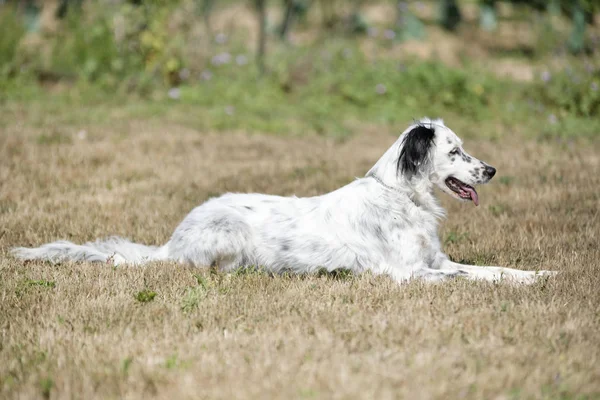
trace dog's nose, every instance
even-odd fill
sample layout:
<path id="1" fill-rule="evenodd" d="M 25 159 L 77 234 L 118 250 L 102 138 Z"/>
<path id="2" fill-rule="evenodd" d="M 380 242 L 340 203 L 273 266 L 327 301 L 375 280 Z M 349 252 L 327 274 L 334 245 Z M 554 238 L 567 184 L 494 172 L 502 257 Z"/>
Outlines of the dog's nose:
<path id="1" fill-rule="evenodd" d="M 496 171 L 496 169 L 495 168 L 488 165 L 488 166 L 485 167 L 485 175 L 490 179 L 495 175 Z"/>

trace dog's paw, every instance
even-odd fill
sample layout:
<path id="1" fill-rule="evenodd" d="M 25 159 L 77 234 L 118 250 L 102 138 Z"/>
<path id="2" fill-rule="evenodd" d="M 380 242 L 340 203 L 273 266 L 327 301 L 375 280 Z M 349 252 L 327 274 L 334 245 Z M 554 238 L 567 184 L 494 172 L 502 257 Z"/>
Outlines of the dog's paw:
<path id="1" fill-rule="evenodd" d="M 539 271 L 535 271 L 536 277 L 552 277 L 558 275 L 558 271 L 541 270 Z"/>

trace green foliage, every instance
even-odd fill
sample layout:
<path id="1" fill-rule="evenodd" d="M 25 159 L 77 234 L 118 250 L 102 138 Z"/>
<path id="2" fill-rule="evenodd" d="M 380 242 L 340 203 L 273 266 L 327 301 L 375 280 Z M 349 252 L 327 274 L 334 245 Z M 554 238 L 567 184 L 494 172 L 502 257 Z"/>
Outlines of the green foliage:
<path id="1" fill-rule="evenodd" d="M 459 233 L 455 231 L 450 231 L 446 236 L 444 243 L 446 245 L 453 244 L 457 244 L 462 242 L 466 240 L 468 240 L 468 233 Z"/>
<path id="2" fill-rule="evenodd" d="M 342 37 L 334 31 L 327 31 L 325 40 L 294 46 L 269 45 L 265 56 L 266 74 L 260 74 L 254 62 L 247 39 L 239 32 L 220 32 L 207 40 L 205 29 L 194 29 L 212 8 L 211 0 L 170 1 L 144 1 L 139 7 L 124 1 L 110 8 L 96 2 L 87 2 L 84 11 L 70 10 L 54 32 L 40 35 L 41 43 L 24 40 L 23 18 L 10 7 L 0 7 L 0 23 L 11 28 L 0 38 L 0 101 L 21 101 L 33 107 L 35 101 L 51 96 L 53 104 L 44 104 L 44 115 L 59 107 L 87 106 L 87 113 L 72 113 L 70 123 L 107 120 L 103 106 L 113 102 L 123 110 L 122 118 L 148 118 L 168 114 L 171 119 L 196 129 L 238 130 L 294 134 L 310 132 L 342 138 L 368 125 L 396 126 L 423 115 L 464 116 L 476 121 L 499 117 L 511 122 L 518 118 L 529 121 L 532 113 L 549 122 L 537 131 L 538 135 L 551 137 L 565 131 L 566 123 L 571 127 L 582 125 L 582 118 L 598 115 L 600 97 L 598 72 L 559 73 L 547 82 L 519 84 L 498 78 L 467 63 L 456 69 L 437 61 L 393 60 L 385 53 L 419 27 L 410 28 L 412 23 L 421 24 L 414 15 L 403 11 L 401 21 L 385 31 L 390 34 L 359 39 L 354 35 Z M 37 139 L 40 145 L 62 145 L 72 142 L 72 136 L 48 130 Z M 548 50 L 557 47 L 556 35 L 540 34 Z M 587 123 L 582 130 L 574 129 L 569 132 L 597 132 L 595 125 Z M 70 90 L 46 91 L 46 87 L 57 84 Z M 322 5 L 332 13 L 342 12 L 327 2 Z M 375 48 L 365 52 L 364 40 Z M 136 101 L 139 97 L 153 101 L 142 103 Z M 356 8 L 343 11 L 359 15 Z M 359 25 L 364 29 L 368 21 L 361 20 Z"/>
<path id="3" fill-rule="evenodd" d="M 193 276 L 197 282 L 197 286 L 187 288 L 186 292 L 182 300 L 181 309 L 184 312 L 191 312 L 197 309 L 201 301 L 206 298 L 211 286 L 209 280 L 200 274 L 194 274 Z"/>
<path id="4" fill-rule="evenodd" d="M 48 377 L 49 378 L 45 378 L 41 379 L 40 384 L 40 388 L 42 396 L 45 399 L 49 399 L 51 394 L 52 389 L 54 388 L 55 384 L 53 379 Z"/>
<path id="5" fill-rule="evenodd" d="M 157 294 L 156 292 L 148 290 L 143 290 L 139 292 L 134 296 L 137 301 L 141 303 L 147 303 L 153 301 Z"/>
<path id="6" fill-rule="evenodd" d="M 115 11 L 100 4 L 89 3 L 85 14 L 78 12 L 69 12 L 56 33 L 44 39 L 41 47 L 45 48 L 46 57 L 31 50 L 29 62 L 42 75 L 52 75 L 55 79 L 82 80 L 95 83 L 99 87 L 111 91 L 120 88 L 128 91 L 135 90 L 142 92 L 147 91 L 148 82 L 157 79 L 159 83 L 173 84 L 177 79 L 177 73 L 183 66 L 183 50 L 181 36 L 187 32 L 183 28 L 173 35 L 168 32 L 168 24 L 173 6 L 167 6 L 165 1 L 145 2 L 144 7 L 136 7 L 128 3 L 123 4 Z M 10 43 L 18 43 L 18 38 L 14 38 Z M 12 20 L 18 20 L 14 15 Z"/>
<path id="7" fill-rule="evenodd" d="M 580 116 L 591 117 L 600 115 L 600 69 L 588 66 L 588 68 L 579 70 L 568 69 L 554 74 L 545 71 L 540 81 L 536 83 L 535 88 L 537 97 L 545 104 L 553 108 L 560 114 L 574 114 Z"/>
<path id="8" fill-rule="evenodd" d="M 185 312 L 191 312 L 197 309 L 200 303 L 206 296 L 206 289 L 200 286 L 188 288 L 183 298 L 181 306 L 181 310 Z"/>
<path id="9" fill-rule="evenodd" d="M 40 280 L 29 280 L 26 282 L 28 286 L 35 286 L 42 287 L 53 288 L 57 285 L 54 281 L 42 280 L 44 279 Z"/>
<path id="10" fill-rule="evenodd" d="M 0 79 L 16 73 L 18 66 L 18 61 L 17 52 L 19 44 L 26 31 L 22 20 L 16 17 L 16 13 L 14 7 L 5 7 L 0 9 L 0 26 L 2 26 L 2 34 L 0 34 Z"/>
<path id="11" fill-rule="evenodd" d="M 124 359 L 121 364 L 121 370 L 124 375 L 128 375 L 130 368 L 133 362 L 133 358 L 132 357 L 128 357 Z"/>

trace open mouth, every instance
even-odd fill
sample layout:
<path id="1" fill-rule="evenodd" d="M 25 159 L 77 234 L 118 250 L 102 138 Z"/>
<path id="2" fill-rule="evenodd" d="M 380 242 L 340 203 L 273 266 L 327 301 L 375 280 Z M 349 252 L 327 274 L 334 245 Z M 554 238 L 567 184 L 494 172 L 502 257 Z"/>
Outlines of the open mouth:
<path id="1" fill-rule="evenodd" d="M 475 189 L 471 186 L 453 177 L 448 177 L 445 181 L 448 188 L 457 194 L 460 198 L 468 200 L 472 200 L 475 205 L 478 206 L 479 202 L 477 193 Z"/>

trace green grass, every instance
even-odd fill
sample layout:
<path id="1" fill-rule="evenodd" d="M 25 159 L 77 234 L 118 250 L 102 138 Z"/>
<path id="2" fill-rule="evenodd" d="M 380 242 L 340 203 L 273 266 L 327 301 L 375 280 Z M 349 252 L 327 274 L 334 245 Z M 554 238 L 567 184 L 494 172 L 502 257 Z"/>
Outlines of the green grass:
<path id="1" fill-rule="evenodd" d="M 41 287 L 54 288 L 57 284 L 53 281 L 43 280 L 44 279 L 40 280 L 29 280 L 25 283 L 29 286 L 36 286 Z"/>
<path id="2" fill-rule="evenodd" d="M 293 57 L 281 55 L 280 62 L 269 75 L 260 78 L 253 68 L 226 67 L 214 72 L 210 80 L 182 86 L 174 99 L 169 97 L 167 88 L 158 88 L 148 97 L 120 92 L 109 93 L 94 85 L 84 82 L 63 86 L 51 91 L 23 78 L 19 86 L 13 82 L 5 83 L 1 101 L 0 120 L 24 114 L 29 123 L 37 127 L 67 126 L 82 127 L 89 125 L 118 129 L 133 120 L 169 122 L 201 131 L 240 131 L 290 135 L 314 134 L 342 138 L 373 126 L 392 131 L 412 120 L 424 116 L 442 116 L 451 121 L 459 120 L 452 126 L 465 137 L 486 137 L 492 139 L 514 132 L 544 140 L 560 137 L 592 137 L 600 130 L 600 119 L 592 118 L 570 105 L 562 105 L 541 95 L 531 96 L 541 90 L 537 84 L 521 84 L 501 79 L 474 68 L 454 69 L 438 63 L 414 61 L 403 65 L 387 60 L 371 62 L 360 56 L 343 57 L 344 49 L 335 48 L 331 50 L 332 59 L 315 61 L 302 78 L 295 75 L 302 63 Z M 47 131 L 38 138 L 40 144 L 64 143 L 72 140 L 62 132 Z M 79 110 L 75 113 L 68 111 L 75 107 Z"/>
<path id="3" fill-rule="evenodd" d="M 148 290 L 142 290 L 135 295 L 135 298 L 138 302 L 143 303 L 147 303 L 153 301 L 157 294 L 156 292 Z"/>

